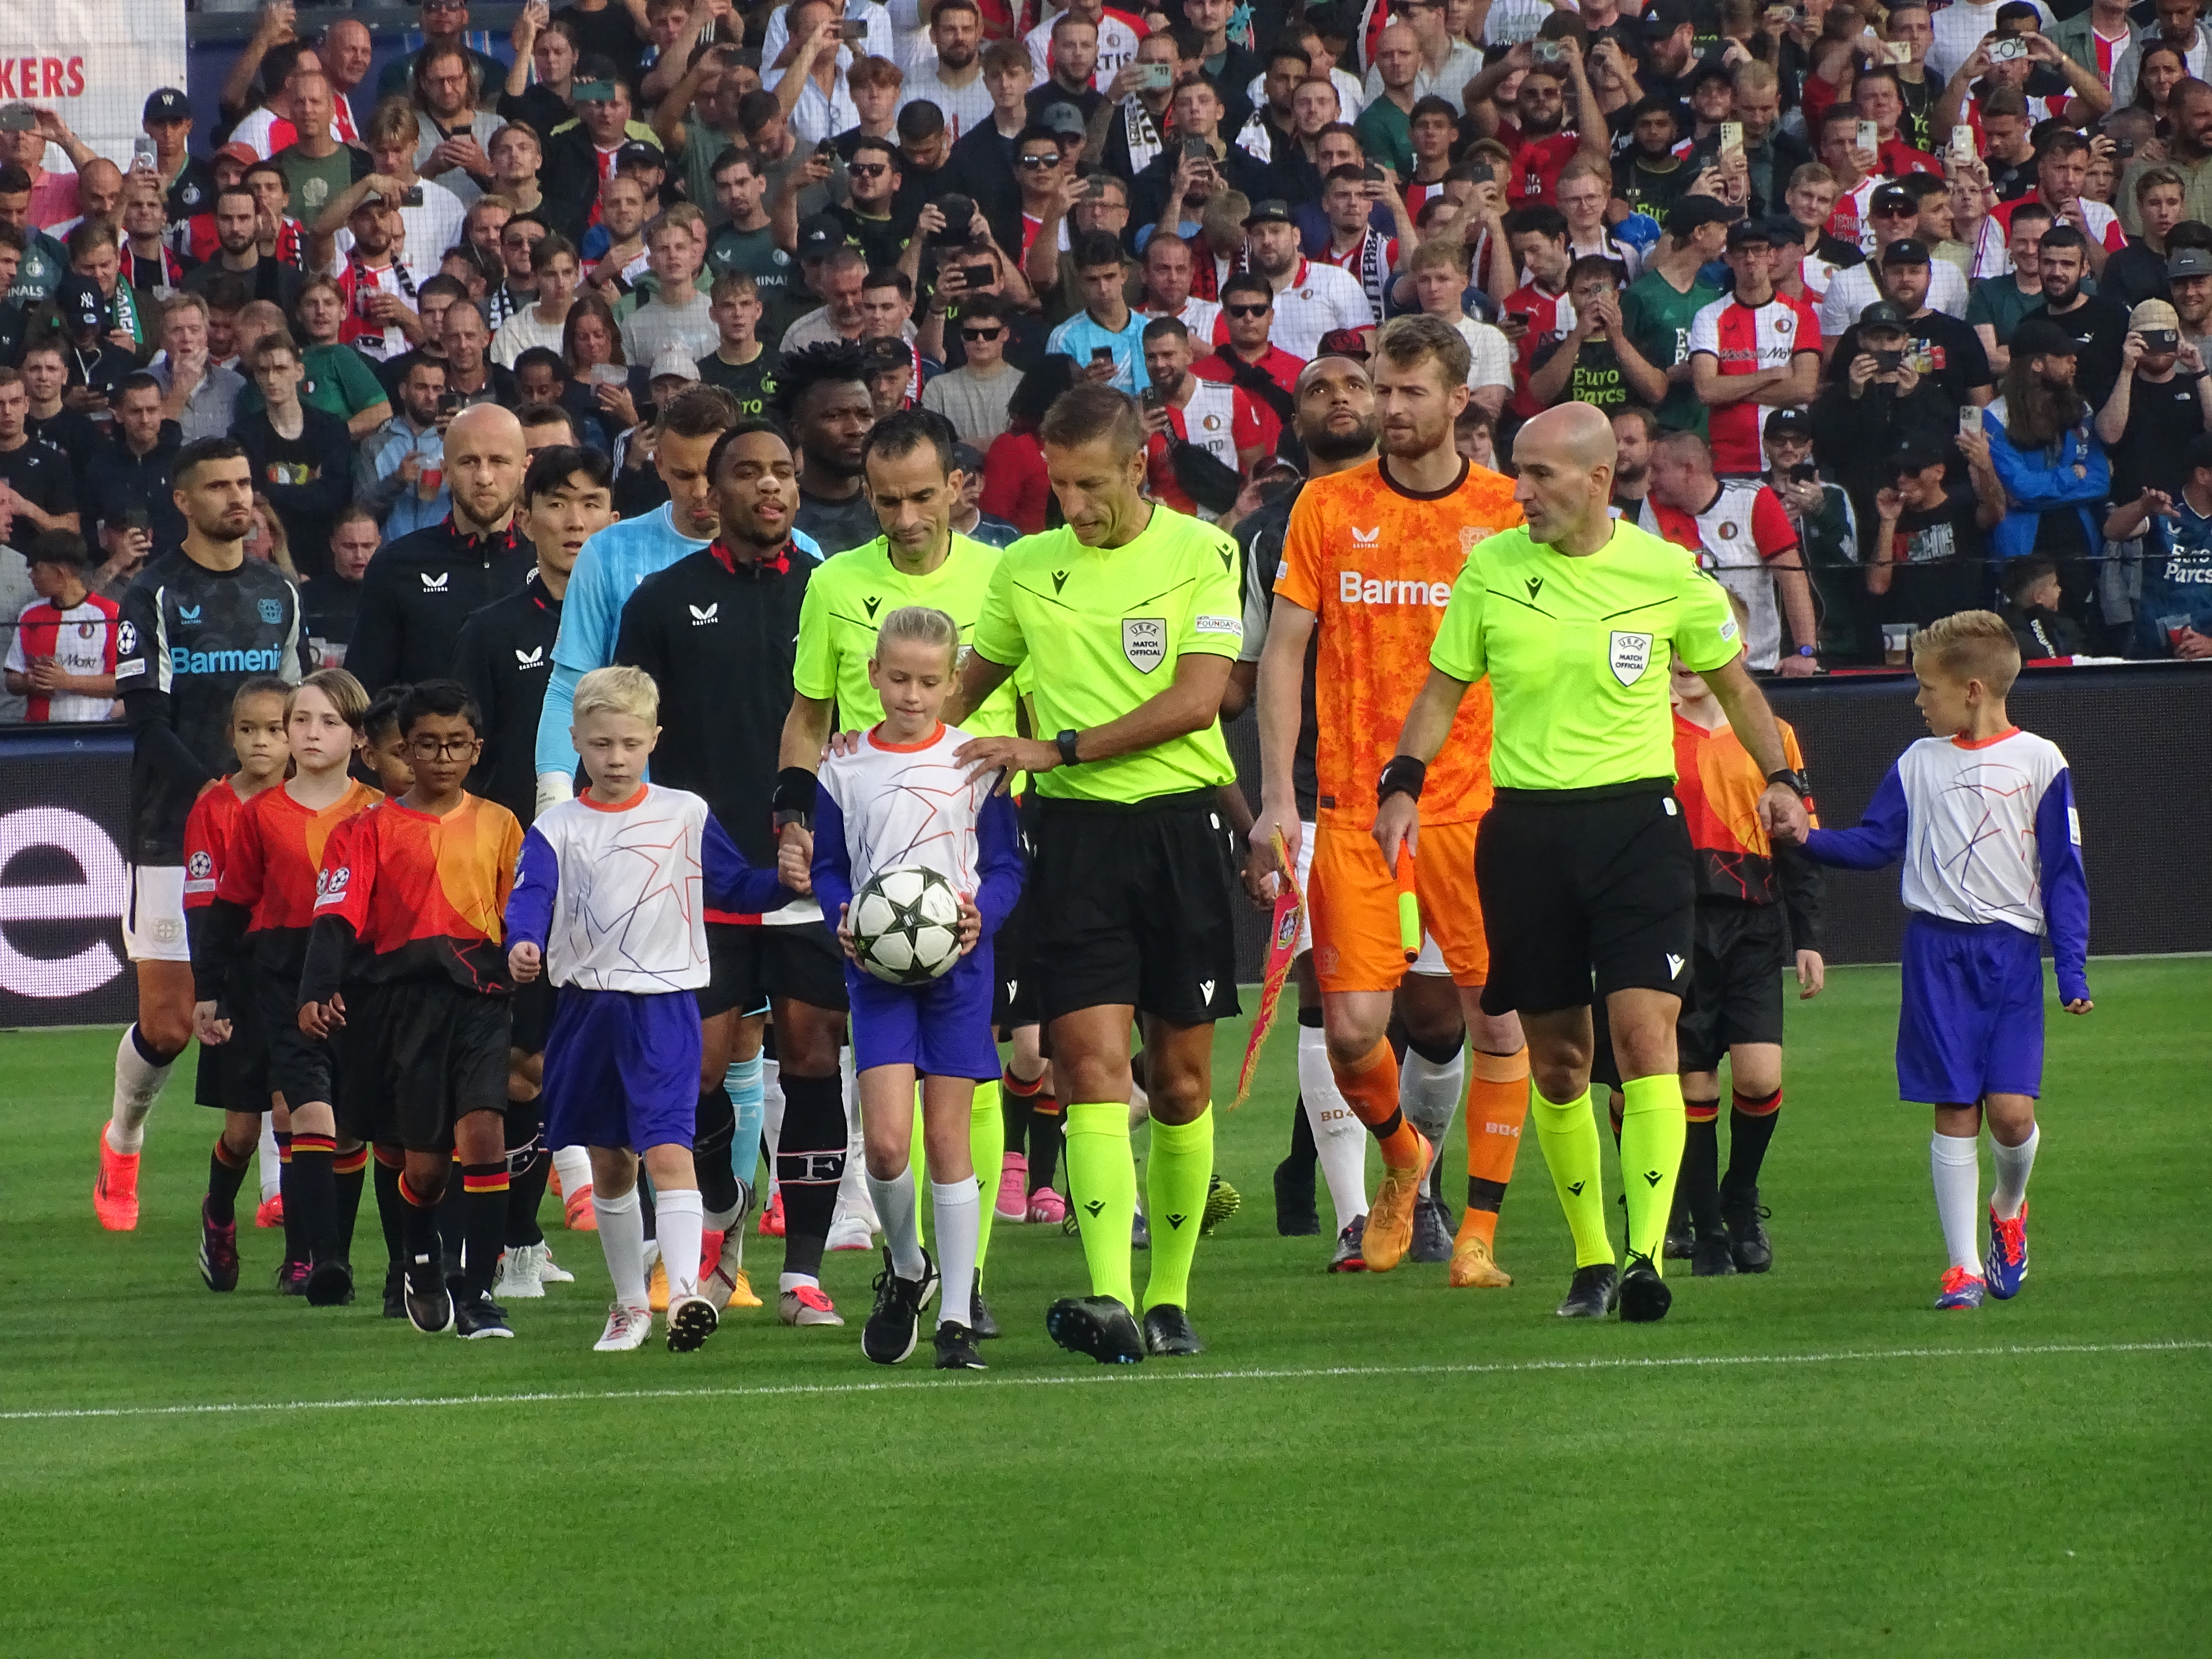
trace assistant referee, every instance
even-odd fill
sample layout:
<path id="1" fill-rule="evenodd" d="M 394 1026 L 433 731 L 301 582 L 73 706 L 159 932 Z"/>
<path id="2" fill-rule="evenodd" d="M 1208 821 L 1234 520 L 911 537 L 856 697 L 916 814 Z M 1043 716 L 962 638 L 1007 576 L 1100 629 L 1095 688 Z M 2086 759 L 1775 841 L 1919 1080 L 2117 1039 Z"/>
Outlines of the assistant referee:
<path id="1" fill-rule="evenodd" d="M 1380 780 L 1375 836 L 1394 868 L 1401 845 L 1416 846 L 1425 766 L 1443 745 L 1467 687 L 1487 676 L 1494 700 L 1493 805 L 1480 823 L 1474 871 L 1492 957 L 1484 1011 L 1521 1014 L 1537 1092 L 1531 1115 L 1576 1243 L 1577 1269 L 1561 1316 L 1662 1319 L 1672 1299 L 1661 1275 L 1663 1238 L 1686 1133 L 1674 1034 L 1692 944 L 1695 896 L 1692 847 L 1674 791 L 1669 652 L 1704 677 L 1769 782 L 1758 807 L 1764 825 L 1804 824 L 1803 780 L 1788 768 L 1776 720 L 1749 673 L 1726 592 L 1681 550 L 1609 514 L 1616 448 L 1608 420 L 1593 406 L 1569 403 L 1523 425 L 1513 446 L 1525 526 L 1476 544 L 1456 583 L 1431 653 L 1431 670 Z M 1626 1267 L 1618 1273 L 1607 1232 L 1591 1081 L 1593 984 L 1604 1002 L 1626 1100 L 1620 1147 L 1628 1212 Z"/>
<path id="2" fill-rule="evenodd" d="M 1214 1021 L 1237 1014 L 1231 835 L 1216 806 L 1216 789 L 1235 776 L 1217 715 L 1243 635 L 1237 546 L 1221 530 L 1143 499 L 1146 441 L 1135 400 L 1100 383 L 1060 396 L 1039 428 L 1048 479 L 1066 520 L 1063 528 L 1015 542 L 995 568 L 947 722 L 980 707 L 1024 660 L 1032 666 L 1036 729 L 1052 738 L 976 737 L 957 757 L 976 771 L 1030 772 L 1041 800 L 1031 882 L 1039 995 L 1066 1115 L 1066 1172 L 1094 1293 L 1053 1303 L 1046 1326 L 1059 1345 L 1109 1364 L 1202 1351 L 1187 1314 L 1188 1281 L 1212 1168 L 1211 1069 Z M 1130 1244 L 1136 1185 L 1128 1131 L 1130 1023 L 1142 1015 L 1152 1129 L 1147 1177 L 1153 1245 L 1141 1330 L 1133 1315 Z"/>

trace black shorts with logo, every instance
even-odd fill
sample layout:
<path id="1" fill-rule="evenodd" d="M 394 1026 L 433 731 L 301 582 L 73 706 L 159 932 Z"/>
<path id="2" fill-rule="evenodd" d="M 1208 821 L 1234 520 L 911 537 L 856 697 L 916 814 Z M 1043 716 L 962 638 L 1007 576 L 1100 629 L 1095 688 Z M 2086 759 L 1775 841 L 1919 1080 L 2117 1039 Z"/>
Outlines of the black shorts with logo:
<path id="1" fill-rule="evenodd" d="M 450 1152 L 456 1122 L 473 1111 L 505 1113 L 512 1018 L 510 999 L 466 990 L 447 980 L 410 980 L 348 988 L 343 1050 L 346 1086 L 338 1103 L 343 1126 L 357 1138 L 419 1152 Z"/>
<path id="2" fill-rule="evenodd" d="M 1229 831 L 1210 789 L 1124 804 L 1047 799 L 1042 802 L 1030 890 L 1034 897 L 1030 947 L 1041 1016 L 1048 1020 L 1089 1007 L 1123 1004 L 1178 1024 L 1200 1024 L 1234 1017 L 1239 1011 L 1236 977 L 1235 904 L 1238 890 Z"/>
<path id="3" fill-rule="evenodd" d="M 201 1105 L 224 1111 L 258 1114 L 270 1109 L 267 1035 L 262 1023 L 262 975 L 248 960 L 232 968 L 220 1006 L 231 1025 L 230 1039 L 214 1047 L 200 1044 L 196 1066 L 195 1100 Z"/>
<path id="4" fill-rule="evenodd" d="M 778 925 L 709 922 L 706 926 L 710 970 L 709 985 L 694 993 L 702 1020 L 736 1009 L 750 1015 L 775 999 L 784 999 L 841 1012 L 848 1007 L 842 954 L 827 924 L 818 921 Z"/>
<path id="5" fill-rule="evenodd" d="M 1644 988 L 1685 994 L 1694 934 L 1695 877 L 1691 842 L 1669 780 L 1654 779 L 1585 791 L 1499 790 L 1480 829 L 1475 855 L 1476 876 L 1492 958 L 1481 1002 L 1486 1013 L 1541 1013 L 1589 1005 L 1617 990 Z"/>

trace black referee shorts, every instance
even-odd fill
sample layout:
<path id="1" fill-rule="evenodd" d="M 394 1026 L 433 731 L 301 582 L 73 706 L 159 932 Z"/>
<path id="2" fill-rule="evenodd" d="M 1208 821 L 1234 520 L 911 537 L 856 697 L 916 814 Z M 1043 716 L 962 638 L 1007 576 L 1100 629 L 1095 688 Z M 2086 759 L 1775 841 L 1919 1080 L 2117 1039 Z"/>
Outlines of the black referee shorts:
<path id="1" fill-rule="evenodd" d="M 1233 910 L 1237 890 L 1229 832 L 1208 790 L 1125 805 L 1048 799 L 1042 804 L 1030 885 L 1034 899 L 1030 945 L 1040 1012 L 1046 1021 L 1091 1006 L 1125 1004 L 1179 1025 L 1194 1025 L 1233 1018 L 1238 1012 Z"/>
<path id="2" fill-rule="evenodd" d="M 1691 983 L 1678 1024 L 1678 1056 L 1683 1071 L 1711 1072 L 1734 1045 L 1783 1042 L 1784 1031 L 1784 974 L 1795 961 L 1787 923 L 1780 906 L 1708 900 L 1697 904 Z"/>
<path id="3" fill-rule="evenodd" d="M 347 994 L 347 1079 L 339 1105 L 347 1129 L 357 1138 L 419 1152 L 450 1152 L 458 1120 L 476 1110 L 505 1113 L 512 1020 L 509 999 L 463 989 L 447 980 L 411 980 L 362 987 Z"/>
<path id="4" fill-rule="evenodd" d="M 848 1007 L 842 957 L 827 924 L 818 921 L 781 925 L 706 923 L 710 970 L 709 985 L 694 994 L 702 1020 L 735 1009 L 750 1015 L 778 997 L 842 1012 Z"/>
<path id="5" fill-rule="evenodd" d="M 1634 988 L 1685 994 L 1694 933 L 1695 882 L 1691 842 L 1668 781 L 1649 780 L 1598 790 L 1547 792 L 1500 789 L 1480 827 L 1475 858 L 1477 882 L 1492 957 L 1482 1008 L 1493 1016 L 1516 1012 L 1536 1014 L 1590 1005 L 1616 991 Z"/>
<path id="6" fill-rule="evenodd" d="M 259 1114 L 270 1109 L 267 1034 L 263 1024 L 262 976 L 259 971 L 249 960 L 231 969 L 221 1006 L 232 1024 L 229 1041 L 215 1046 L 200 1045 L 196 1066 L 195 1098 L 198 1104 L 220 1110 Z"/>

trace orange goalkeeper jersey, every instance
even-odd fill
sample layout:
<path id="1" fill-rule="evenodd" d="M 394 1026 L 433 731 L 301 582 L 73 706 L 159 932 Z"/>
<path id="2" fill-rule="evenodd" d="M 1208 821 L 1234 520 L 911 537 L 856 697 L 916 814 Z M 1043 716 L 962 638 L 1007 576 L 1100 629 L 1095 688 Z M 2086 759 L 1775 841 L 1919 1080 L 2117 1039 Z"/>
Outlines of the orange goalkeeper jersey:
<path id="1" fill-rule="evenodd" d="M 1468 463 L 1452 489 L 1419 495 L 1396 486 L 1376 461 L 1308 483 L 1293 507 L 1275 592 L 1318 617 L 1315 683 L 1320 816 L 1358 828 L 1373 823 L 1376 786 L 1416 696 L 1429 676 L 1431 648 L 1452 590 L 1471 550 L 1480 541 L 1524 522 L 1510 480 Z M 1424 823 L 1460 823 L 1478 818 L 1490 804 L 1491 696 L 1486 684 L 1468 689 L 1449 738 L 1429 767 L 1420 804 Z"/>

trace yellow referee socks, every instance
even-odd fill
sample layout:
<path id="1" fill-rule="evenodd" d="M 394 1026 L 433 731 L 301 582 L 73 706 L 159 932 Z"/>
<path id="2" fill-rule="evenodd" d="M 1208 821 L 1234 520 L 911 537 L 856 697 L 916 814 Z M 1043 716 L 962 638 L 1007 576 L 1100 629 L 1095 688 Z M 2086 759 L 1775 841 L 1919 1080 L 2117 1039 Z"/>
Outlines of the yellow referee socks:
<path id="1" fill-rule="evenodd" d="M 1155 1120 L 1152 1125 L 1147 1173 L 1148 1213 L 1152 1229 L 1152 1267 L 1145 1298 L 1146 1308 L 1165 1304 L 1188 1309 L 1188 1280 L 1213 1167 L 1214 1119 L 1211 1102 L 1199 1117 L 1188 1124 L 1172 1125 Z"/>
<path id="2" fill-rule="evenodd" d="M 970 1151 L 981 1205 L 975 1262 L 979 1274 L 986 1263 L 991 1237 L 994 1201 L 1006 1144 L 1006 1128 L 999 1081 L 978 1081 L 974 1092 L 970 1128 Z"/>
<path id="3" fill-rule="evenodd" d="M 1137 1187 L 1125 1101 L 1102 1103 L 1071 1103 L 1066 1106 L 1064 1133 L 1066 1177 L 1091 1277 L 1092 1295 L 1113 1297 L 1135 1312 L 1131 1267 L 1131 1238 Z M 1156 1125 L 1153 1158 L 1160 1156 Z"/>
<path id="4" fill-rule="evenodd" d="M 1620 1157 L 1627 1211 L 1627 1249 L 1644 1255 L 1663 1273 L 1663 1243 L 1686 1139 L 1686 1109 L 1678 1076 L 1665 1074 L 1625 1080 Z"/>
<path id="5" fill-rule="evenodd" d="M 1531 1099 L 1529 1115 L 1574 1240 L 1577 1267 L 1612 1263 L 1615 1259 L 1608 1237 L 1602 1194 L 1600 1146 L 1590 1093 L 1566 1103 L 1552 1103 L 1537 1091 Z"/>

